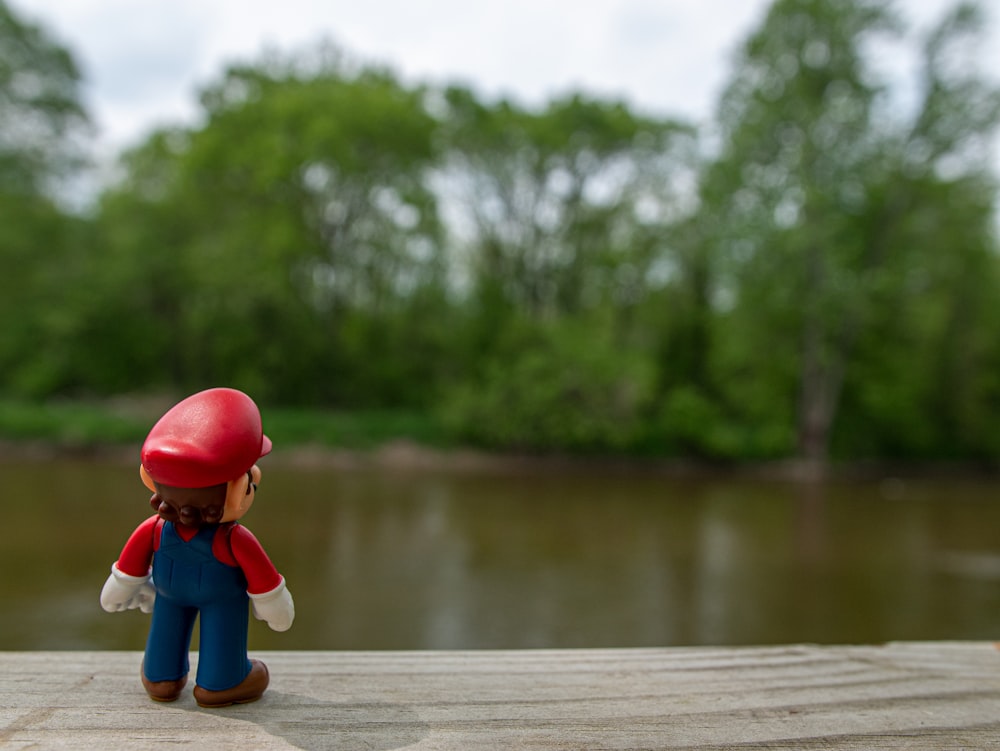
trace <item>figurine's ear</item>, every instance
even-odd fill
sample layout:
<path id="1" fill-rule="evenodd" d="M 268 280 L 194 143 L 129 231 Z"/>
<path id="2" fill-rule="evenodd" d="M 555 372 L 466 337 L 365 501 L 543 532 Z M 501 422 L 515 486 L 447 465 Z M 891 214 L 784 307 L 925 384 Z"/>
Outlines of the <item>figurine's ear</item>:
<path id="1" fill-rule="evenodd" d="M 259 469 L 255 464 L 249 471 L 238 478 L 227 483 L 227 488 L 224 512 L 222 522 L 236 521 L 242 517 L 249 509 L 255 499 L 256 484 L 259 480 L 261 474 Z"/>
<path id="2" fill-rule="evenodd" d="M 140 476 L 144 485 L 150 490 L 155 493 L 157 490 L 155 484 L 153 480 L 149 475 L 142 464 L 140 464 Z"/>

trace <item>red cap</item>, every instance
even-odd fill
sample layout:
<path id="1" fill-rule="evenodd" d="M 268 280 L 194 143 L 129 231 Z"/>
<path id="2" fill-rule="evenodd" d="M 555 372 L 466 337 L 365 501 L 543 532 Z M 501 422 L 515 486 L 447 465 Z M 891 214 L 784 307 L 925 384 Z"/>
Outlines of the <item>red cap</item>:
<path id="1" fill-rule="evenodd" d="M 260 413 L 252 399 L 241 391 L 227 388 L 214 388 L 189 396 L 167 411 L 152 428 L 143 445 L 141 455 L 142 466 L 154 481 L 177 487 L 198 488 L 222 484 L 238 478 L 252 467 L 258 459 L 271 451 L 272 443 L 263 433 Z"/>

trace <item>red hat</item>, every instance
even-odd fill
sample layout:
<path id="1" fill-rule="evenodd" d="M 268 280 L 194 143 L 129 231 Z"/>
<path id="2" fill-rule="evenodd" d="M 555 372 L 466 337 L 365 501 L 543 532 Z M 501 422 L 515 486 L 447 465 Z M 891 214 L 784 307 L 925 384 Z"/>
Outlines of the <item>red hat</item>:
<path id="1" fill-rule="evenodd" d="M 197 488 L 223 484 L 239 477 L 250 469 L 258 459 L 271 451 L 272 443 L 263 433 L 260 413 L 252 399 L 241 391 L 227 388 L 215 388 L 200 392 L 186 398 L 167 411 L 152 428 L 143 445 L 141 455 L 142 466 L 154 481 L 177 487 Z"/>

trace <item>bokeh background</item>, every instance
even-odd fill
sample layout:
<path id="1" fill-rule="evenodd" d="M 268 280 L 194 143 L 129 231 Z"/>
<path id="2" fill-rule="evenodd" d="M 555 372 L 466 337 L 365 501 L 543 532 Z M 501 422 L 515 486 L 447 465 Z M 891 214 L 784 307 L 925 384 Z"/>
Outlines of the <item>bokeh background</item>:
<path id="1" fill-rule="evenodd" d="M 998 35 L 986 6 L 835 0 L 752 2 L 702 37 L 696 14 L 627 3 L 567 11 L 450 9 L 459 57 L 433 58 L 444 27 L 413 13 L 390 16 L 384 37 L 364 36 L 357 12 L 344 16 L 342 45 L 334 12 L 305 37 L 293 4 L 276 9 L 298 24 L 231 42 L 250 6 L 163 4 L 128 10 L 120 3 L 0 2 L 0 425 L 7 458 L 1 555 L 15 613 L 0 648 L 114 646 L 93 608 L 107 567 L 147 506 L 120 446 L 135 448 L 162 409 L 197 389 L 226 384 L 252 394 L 285 457 L 275 456 L 272 507 L 254 508 L 303 586 L 305 622 L 293 647 L 535 646 L 989 637 L 999 550 L 987 538 L 1000 437 L 1000 313 L 997 203 Z M 387 444 L 436 457 L 421 473 L 379 460 L 296 466 L 295 449 L 372 452 Z M 473 475 L 448 453 L 471 448 L 493 458 L 528 457 L 531 468 L 499 461 Z M 101 45 L 118 11 L 117 45 Z M 475 30 L 504 41 L 478 45 Z M 376 638 L 375 621 L 399 628 Z"/>

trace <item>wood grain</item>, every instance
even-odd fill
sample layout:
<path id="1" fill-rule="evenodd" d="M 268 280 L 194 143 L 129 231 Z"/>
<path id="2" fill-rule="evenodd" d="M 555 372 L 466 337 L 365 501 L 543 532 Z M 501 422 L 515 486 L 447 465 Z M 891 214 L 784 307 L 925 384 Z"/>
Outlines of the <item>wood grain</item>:
<path id="1" fill-rule="evenodd" d="M 259 703 L 219 710 L 200 710 L 188 692 L 176 704 L 155 704 L 146 698 L 138 679 L 140 654 L 117 652 L 56 652 L 0 653 L 0 749 L 139 749 L 181 744 L 214 749 L 597 749 L 1000 749 L 1000 654 L 992 643 L 935 643 L 830 647 L 798 645 L 776 647 L 454 652 L 255 652 L 271 667 L 272 687 Z"/>

